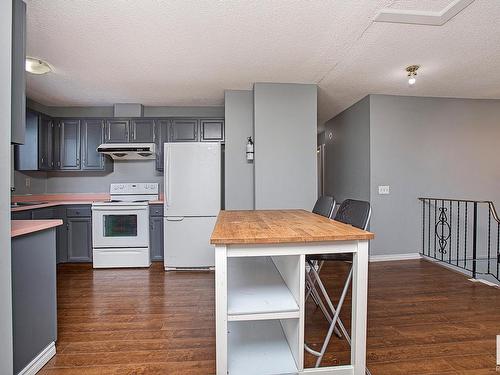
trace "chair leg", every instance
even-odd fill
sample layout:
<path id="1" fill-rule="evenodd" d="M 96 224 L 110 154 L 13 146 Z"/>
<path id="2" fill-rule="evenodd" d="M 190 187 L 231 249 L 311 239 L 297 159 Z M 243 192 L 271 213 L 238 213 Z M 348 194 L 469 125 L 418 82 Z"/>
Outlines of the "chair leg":
<path id="1" fill-rule="evenodd" d="M 329 296 L 321 280 L 318 272 L 314 269 L 312 273 L 321 292 L 324 298 L 327 303 L 332 315 L 335 315 L 336 309 L 331 301 Z M 339 317 L 337 324 L 349 343 L 350 345 L 350 338 L 346 329 L 341 319 Z M 330 324 L 332 322 L 332 318 L 331 320 L 330 315 L 331 314 L 325 315 Z M 340 339 L 342 336 L 338 333 L 338 329 L 335 327 L 335 332 Z M 317 292 L 316 288 L 315 289 Z"/>
<path id="2" fill-rule="evenodd" d="M 319 367 L 319 366 L 326 351 L 327 347 L 329 343 L 335 327 L 339 318 L 339 315 L 346 296 L 348 290 L 348 286 L 352 277 L 352 271 L 353 273 L 352 266 L 348 276 L 344 287 L 331 324 L 321 350 L 320 355 L 317 359 L 315 367 Z M 321 289 L 325 289 L 322 283 L 318 283 Z M 343 328 L 343 323 L 342 326 Z"/>
<path id="3" fill-rule="evenodd" d="M 344 336 L 349 345 L 351 345 L 351 340 L 350 336 L 344 326 L 339 316 L 342 305 L 352 280 L 352 265 L 351 265 L 347 279 L 346 279 L 340 300 L 336 310 L 331 302 L 331 301 L 317 272 L 313 272 L 314 277 L 317 281 L 317 284 L 320 288 L 330 308 L 334 313 L 334 317 L 332 320 L 327 314 L 326 316 L 331 325 L 326 338 L 323 345 L 321 352 L 318 352 L 312 349 L 305 343 L 305 349 L 310 353 L 318 357 L 315 367 L 319 367 L 326 350 L 332 334 L 331 330 L 333 325 L 335 332 L 336 327 L 333 323 L 334 320 L 337 319 L 337 323 L 341 329 Z M 365 375 L 371 375 L 371 373 L 367 367 L 365 369 Z M 318 272 L 320 270 L 324 262 L 322 262 L 319 267 Z M 311 285 L 315 285 L 312 282 L 311 280 Z M 317 293 L 316 287 L 314 288 L 316 292 Z"/>

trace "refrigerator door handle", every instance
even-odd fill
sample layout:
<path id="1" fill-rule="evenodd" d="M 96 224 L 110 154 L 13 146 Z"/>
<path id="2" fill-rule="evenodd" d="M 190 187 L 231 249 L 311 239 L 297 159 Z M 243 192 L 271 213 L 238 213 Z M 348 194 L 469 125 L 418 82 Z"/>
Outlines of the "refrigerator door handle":
<path id="1" fill-rule="evenodd" d="M 168 145 L 166 148 L 166 153 L 165 158 L 166 158 L 165 162 L 166 174 L 165 172 L 166 182 L 166 190 L 165 203 L 167 207 L 170 206 L 171 201 L 170 172 L 170 161 L 171 157 L 170 152 L 171 149 Z"/>
<path id="2" fill-rule="evenodd" d="M 184 217 L 166 217 L 166 220 L 169 221 L 183 221 L 184 219 Z"/>

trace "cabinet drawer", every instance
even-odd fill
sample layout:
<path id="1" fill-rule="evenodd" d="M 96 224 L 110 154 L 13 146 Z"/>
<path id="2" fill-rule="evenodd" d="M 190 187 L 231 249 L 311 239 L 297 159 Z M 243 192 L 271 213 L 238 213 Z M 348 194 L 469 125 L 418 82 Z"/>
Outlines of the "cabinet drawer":
<path id="1" fill-rule="evenodd" d="M 73 207 L 67 208 L 66 213 L 67 217 L 91 217 L 91 208 L 87 206 L 83 206 L 79 207 Z"/>
<path id="2" fill-rule="evenodd" d="M 162 217 L 163 215 L 163 205 L 150 205 L 149 212 L 150 210 L 150 216 L 155 217 Z"/>

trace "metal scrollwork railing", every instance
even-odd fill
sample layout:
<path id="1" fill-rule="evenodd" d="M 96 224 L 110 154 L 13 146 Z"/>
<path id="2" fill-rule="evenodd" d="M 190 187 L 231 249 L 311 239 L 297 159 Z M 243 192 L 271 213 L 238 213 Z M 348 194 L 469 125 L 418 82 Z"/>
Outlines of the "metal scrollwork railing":
<path id="1" fill-rule="evenodd" d="M 492 201 L 480 201 L 443 198 L 421 197 L 422 209 L 422 255 L 441 261 L 470 272 L 474 279 L 479 274 L 490 275 L 500 281 L 500 221 L 495 206 Z"/>

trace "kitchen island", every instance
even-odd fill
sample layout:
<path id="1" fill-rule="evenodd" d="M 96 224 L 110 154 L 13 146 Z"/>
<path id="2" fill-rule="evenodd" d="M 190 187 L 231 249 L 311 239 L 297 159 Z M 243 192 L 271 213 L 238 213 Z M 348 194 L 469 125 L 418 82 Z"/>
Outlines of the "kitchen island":
<path id="1" fill-rule="evenodd" d="M 56 353 L 55 342 L 57 338 L 56 267 L 56 227 L 63 224 L 62 220 L 12 220 L 11 225 L 12 251 L 12 287 L 13 329 L 13 366 L 14 374 L 34 374 Z"/>
<path id="2" fill-rule="evenodd" d="M 217 375 L 231 375 L 254 374 L 264 375 L 283 374 L 324 374 L 360 375 L 365 373 L 366 349 L 366 320 L 368 265 L 368 241 L 374 237 L 372 233 L 301 210 L 258 210 L 254 211 L 221 211 L 211 237 L 211 244 L 215 246 L 216 341 Z M 304 369 L 305 256 L 309 254 L 323 254 L 328 253 L 353 253 L 352 308 L 351 336 L 352 340 L 351 365 Z"/>

